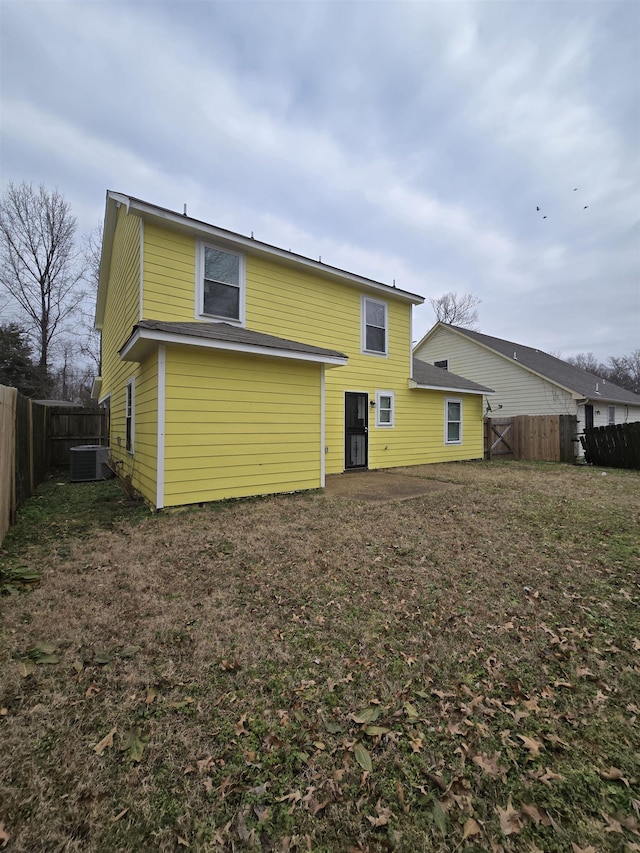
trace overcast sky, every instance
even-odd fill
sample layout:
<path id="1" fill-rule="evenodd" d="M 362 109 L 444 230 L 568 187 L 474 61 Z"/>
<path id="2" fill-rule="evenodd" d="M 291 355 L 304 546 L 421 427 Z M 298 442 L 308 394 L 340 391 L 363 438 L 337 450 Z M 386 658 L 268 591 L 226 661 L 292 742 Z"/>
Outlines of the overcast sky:
<path id="1" fill-rule="evenodd" d="M 58 188 L 71 204 L 81 230 L 88 231 L 102 219 L 107 188 L 180 211 L 187 202 L 189 215 L 273 244 L 420 294 L 428 301 L 414 313 L 414 339 L 420 339 L 435 321 L 428 299 L 450 290 L 479 296 L 479 330 L 564 356 L 591 351 L 601 360 L 640 348 L 640 2 L 628 2 L 331 2 L 77 2 L 0 0 L 0 183 L 28 181 Z"/>

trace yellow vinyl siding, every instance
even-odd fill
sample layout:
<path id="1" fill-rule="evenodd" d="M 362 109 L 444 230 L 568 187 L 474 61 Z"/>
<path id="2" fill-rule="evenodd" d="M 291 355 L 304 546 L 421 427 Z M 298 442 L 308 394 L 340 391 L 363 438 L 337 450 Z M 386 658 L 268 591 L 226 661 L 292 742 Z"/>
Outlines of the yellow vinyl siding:
<path id="1" fill-rule="evenodd" d="M 165 506 L 255 495 L 318 488 L 321 484 L 320 365 L 185 347 L 168 347 L 166 363 L 165 456 Z"/>
<path id="2" fill-rule="evenodd" d="M 122 205 L 117 213 L 102 333 L 102 397 L 110 395 L 110 447 L 112 456 L 117 463 L 119 473 L 124 476 L 132 476 L 134 472 L 133 459 L 125 450 L 125 418 L 126 386 L 129 379 L 138 375 L 137 365 L 121 361 L 118 354 L 139 318 L 140 238 L 141 220 L 136 216 L 128 214 Z"/>
<path id="3" fill-rule="evenodd" d="M 152 505 L 156 505 L 157 429 L 158 373 L 157 368 L 158 354 L 154 352 L 136 371 L 135 394 L 135 437 L 131 476 L 133 487 L 141 493 Z"/>
<path id="4" fill-rule="evenodd" d="M 344 390 L 366 392 L 375 400 L 375 389 L 393 389 L 396 393 L 396 407 L 404 389 L 409 395 L 411 306 L 382 294 L 375 294 L 370 297 L 386 302 L 388 307 L 388 357 L 361 354 L 361 291 L 307 272 L 291 269 L 260 259 L 247 257 L 247 326 L 258 331 L 282 336 L 346 353 L 349 360 L 346 366 L 326 371 L 326 473 L 336 473 L 344 471 Z M 375 410 L 369 410 L 369 468 L 401 464 L 387 459 L 392 455 L 381 450 L 393 438 L 397 445 L 407 440 L 405 429 L 397 426 L 392 430 L 379 430 L 387 436 L 374 436 Z"/>
<path id="5" fill-rule="evenodd" d="M 195 318 L 195 264 L 196 242 L 194 237 L 182 234 L 145 223 L 144 232 L 144 256 L 143 277 L 144 281 L 143 318 L 169 322 L 193 322 Z"/>

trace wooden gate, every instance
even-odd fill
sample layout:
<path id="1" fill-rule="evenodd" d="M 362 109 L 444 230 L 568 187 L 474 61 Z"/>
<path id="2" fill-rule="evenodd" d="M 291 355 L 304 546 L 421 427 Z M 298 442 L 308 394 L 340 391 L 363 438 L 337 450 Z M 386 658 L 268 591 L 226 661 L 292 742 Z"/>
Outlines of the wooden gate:
<path id="1" fill-rule="evenodd" d="M 530 416 L 523 415 L 510 418 L 485 418 L 485 458 L 513 459 L 535 461 L 548 461 L 572 463 L 575 459 L 577 436 L 577 416 L 566 415 Z"/>
<path id="2" fill-rule="evenodd" d="M 513 432 L 514 418 L 504 419 L 485 419 L 485 456 L 490 459 L 495 458 L 510 459 L 514 458 L 513 443 L 514 439 Z"/>

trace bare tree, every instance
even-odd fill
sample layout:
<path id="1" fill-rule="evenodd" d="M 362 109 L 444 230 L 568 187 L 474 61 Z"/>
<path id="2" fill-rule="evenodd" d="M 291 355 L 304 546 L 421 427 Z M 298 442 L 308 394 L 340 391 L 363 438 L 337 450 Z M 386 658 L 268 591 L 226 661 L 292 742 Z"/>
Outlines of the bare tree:
<path id="1" fill-rule="evenodd" d="M 595 375 L 605 378 L 607 378 L 607 369 L 602 363 L 598 361 L 593 352 L 583 352 L 563 359 L 568 363 Z"/>
<path id="2" fill-rule="evenodd" d="M 469 293 L 459 296 L 454 292 L 448 292 L 437 298 L 429 299 L 438 321 L 453 325 L 474 329 L 478 329 L 478 313 L 477 306 L 482 302 L 479 298 Z"/>
<path id="3" fill-rule="evenodd" d="M 88 298 L 82 308 L 82 313 L 84 332 L 79 344 L 79 350 L 82 356 L 89 360 L 93 369 L 99 376 L 101 371 L 101 334 L 95 327 L 95 312 L 97 295 L 99 283 L 103 234 L 103 227 L 100 222 L 89 234 L 83 236 L 83 253 L 85 272 L 85 279 L 88 284 Z"/>
<path id="4" fill-rule="evenodd" d="M 43 382 L 48 377 L 50 365 L 50 348 L 65 321 L 78 307 L 84 295 L 80 287 L 83 271 L 74 241 L 77 224 L 68 203 L 56 190 L 48 192 L 42 184 L 36 191 L 31 184 L 22 183 L 18 187 L 10 182 L 0 202 L 0 285 L 20 310 L 21 319 L 32 338 Z"/>
<path id="5" fill-rule="evenodd" d="M 607 376 L 608 380 L 639 395 L 640 393 L 640 349 L 636 349 L 630 355 L 618 357 L 612 356 L 608 357 Z"/>
<path id="6" fill-rule="evenodd" d="M 624 356 L 610 356 L 606 364 L 598 361 L 592 352 L 576 354 L 565 359 L 568 363 L 578 367 L 630 391 L 640 395 L 640 348 Z"/>

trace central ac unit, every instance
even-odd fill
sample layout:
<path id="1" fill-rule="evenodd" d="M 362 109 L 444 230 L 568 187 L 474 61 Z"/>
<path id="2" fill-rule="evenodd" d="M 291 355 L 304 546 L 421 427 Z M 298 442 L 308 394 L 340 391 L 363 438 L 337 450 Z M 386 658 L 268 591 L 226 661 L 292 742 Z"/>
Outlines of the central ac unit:
<path id="1" fill-rule="evenodd" d="M 81 482 L 101 480 L 110 478 L 113 474 L 108 464 L 109 454 L 109 448 L 101 445 L 82 445 L 70 449 L 70 482 Z"/>

